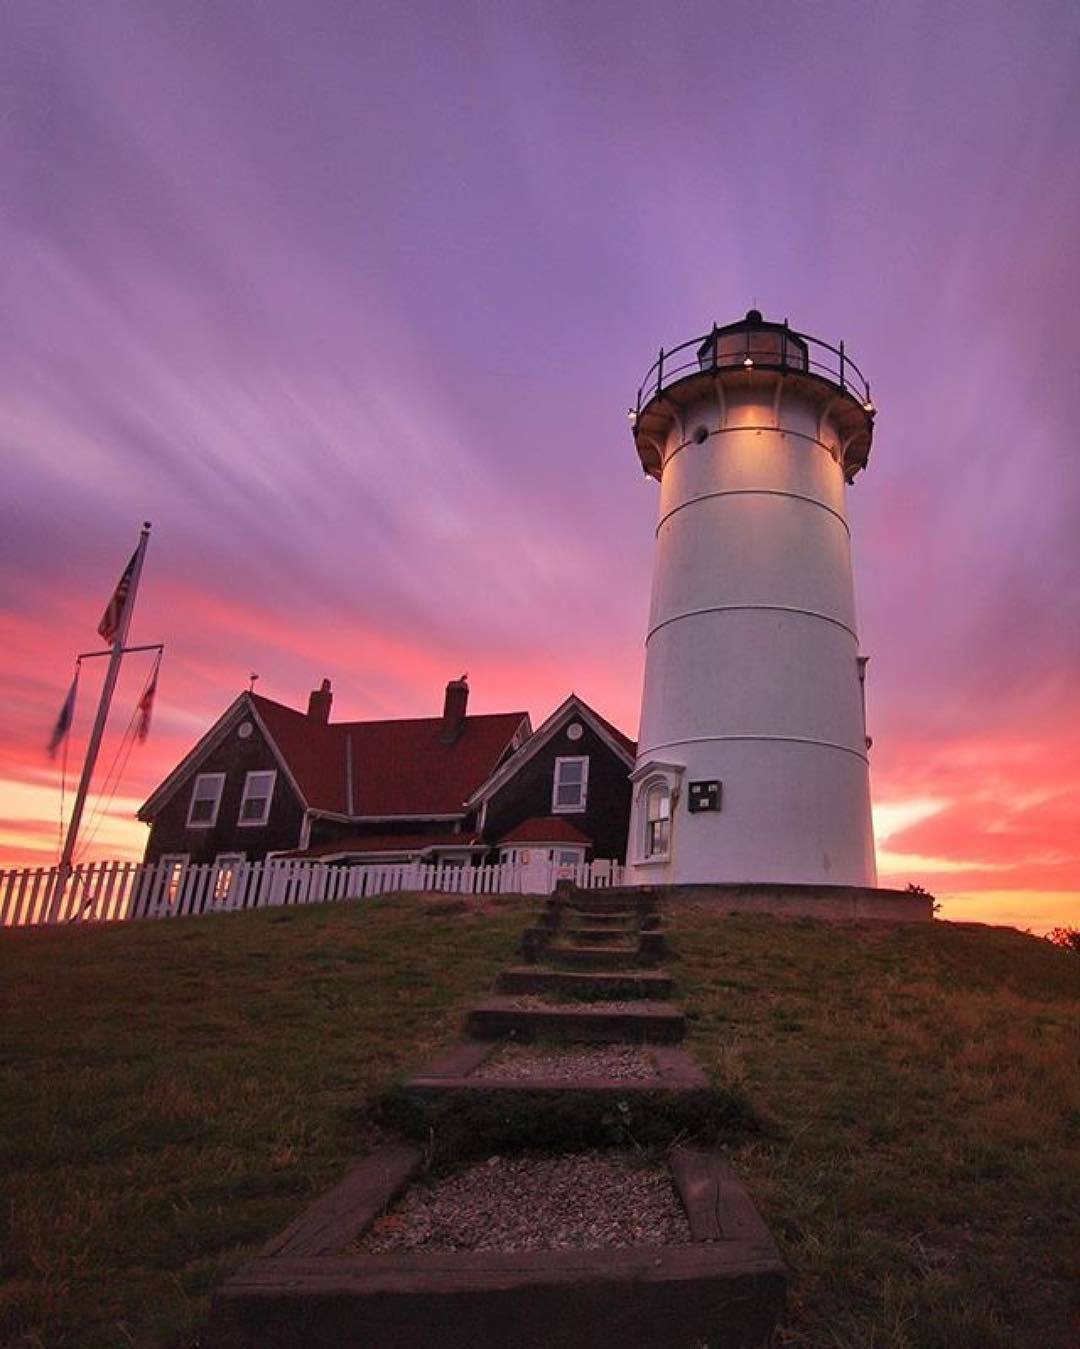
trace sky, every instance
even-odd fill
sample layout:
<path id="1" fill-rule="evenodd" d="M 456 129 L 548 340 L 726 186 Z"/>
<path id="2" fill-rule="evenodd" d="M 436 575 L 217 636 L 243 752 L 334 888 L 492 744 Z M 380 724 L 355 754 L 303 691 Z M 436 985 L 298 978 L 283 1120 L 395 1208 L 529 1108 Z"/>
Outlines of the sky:
<path id="1" fill-rule="evenodd" d="M 871 767 L 882 883 L 932 889 L 945 917 L 1044 929 L 1080 922 L 1080 472 L 1074 429 L 1079 411 L 1080 9 L 1072 0 L 913 2 L 448 0 L 398 4 L 343 0 L 96 0 L 8 0 L 0 10 L 0 635 L 0 865 L 51 865 L 103 669 L 86 661 L 66 778 L 44 750 L 80 652 L 96 649 L 95 625 L 146 518 L 154 524 L 131 641 L 166 643 L 152 735 L 115 769 L 91 814 L 82 856 L 139 856 L 146 836 L 134 809 L 257 671 L 259 693 L 299 707 L 323 676 L 333 679 L 336 718 L 436 715 L 447 679 L 469 672 L 472 711 L 529 710 L 536 725 L 573 689 L 631 735 L 637 727 L 657 488 L 639 468 L 625 413 L 654 354 L 756 307 L 848 350 L 871 380 L 878 417 L 872 459 L 849 493 L 862 645 L 869 664 Z M 149 667 L 147 655 L 127 659 L 99 772 L 104 783 Z"/>

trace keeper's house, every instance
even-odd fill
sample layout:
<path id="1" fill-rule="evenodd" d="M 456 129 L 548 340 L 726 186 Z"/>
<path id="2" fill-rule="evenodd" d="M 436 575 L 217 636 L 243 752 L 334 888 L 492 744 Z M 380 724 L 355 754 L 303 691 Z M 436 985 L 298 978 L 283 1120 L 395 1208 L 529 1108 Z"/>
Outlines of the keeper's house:
<path id="1" fill-rule="evenodd" d="M 242 693 L 142 806 L 138 817 L 150 825 L 146 861 L 255 861 L 272 854 L 340 862 L 423 861 L 466 865 L 484 862 L 552 860 L 565 865 L 602 859 L 624 860 L 636 745 L 573 693 L 535 732 L 526 712 L 468 715 L 468 685 L 463 677 L 447 684 L 442 717 L 335 723 L 330 720 L 332 697 L 329 681 L 311 693 L 306 714 L 251 692 Z"/>

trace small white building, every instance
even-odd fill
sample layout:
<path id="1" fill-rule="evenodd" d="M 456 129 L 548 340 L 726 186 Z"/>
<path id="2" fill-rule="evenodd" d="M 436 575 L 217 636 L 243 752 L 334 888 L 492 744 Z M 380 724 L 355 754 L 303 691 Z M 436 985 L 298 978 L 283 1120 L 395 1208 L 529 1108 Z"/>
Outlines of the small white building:
<path id="1" fill-rule="evenodd" d="M 857 635 L 845 487 L 867 463 L 875 415 L 868 384 L 844 352 L 750 311 L 745 318 L 662 355 L 647 377 L 630 419 L 643 470 L 660 484 L 660 502 L 627 862 L 635 884 L 759 882 L 875 886 L 876 874 L 870 804 L 862 656 Z"/>

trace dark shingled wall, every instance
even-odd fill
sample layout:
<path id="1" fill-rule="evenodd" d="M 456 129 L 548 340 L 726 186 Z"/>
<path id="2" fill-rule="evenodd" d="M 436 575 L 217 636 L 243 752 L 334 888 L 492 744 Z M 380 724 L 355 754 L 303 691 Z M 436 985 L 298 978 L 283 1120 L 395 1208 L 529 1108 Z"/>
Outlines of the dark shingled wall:
<path id="1" fill-rule="evenodd" d="M 581 740 L 569 740 L 565 726 L 489 800 L 484 831 L 484 840 L 493 844 L 516 825 L 529 818 L 551 816 L 555 761 L 559 757 L 584 755 L 589 758 L 588 788 L 585 812 L 559 814 L 592 840 L 594 844 L 590 859 L 609 858 L 624 860 L 630 811 L 631 787 L 628 778 L 629 768 L 584 721 L 580 721 L 584 731 Z"/>

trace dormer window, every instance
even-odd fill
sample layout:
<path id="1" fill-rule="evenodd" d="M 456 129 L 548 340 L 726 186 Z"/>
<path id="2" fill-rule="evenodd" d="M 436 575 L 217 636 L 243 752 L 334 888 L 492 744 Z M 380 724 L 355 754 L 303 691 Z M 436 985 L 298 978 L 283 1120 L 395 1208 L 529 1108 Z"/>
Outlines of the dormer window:
<path id="1" fill-rule="evenodd" d="M 251 771 L 246 776 L 238 820 L 238 825 L 252 827 L 263 826 L 268 822 L 273 791 L 276 779 L 276 771 Z"/>
<path id="2" fill-rule="evenodd" d="M 222 773 L 207 773 L 196 776 L 187 817 L 187 828 L 212 828 L 216 823 L 226 775 Z"/>
<path id="3" fill-rule="evenodd" d="M 557 757 L 555 764 L 552 803 L 552 813 L 572 813 L 584 811 L 586 806 L 589 761 L 587 756 Z"/>

